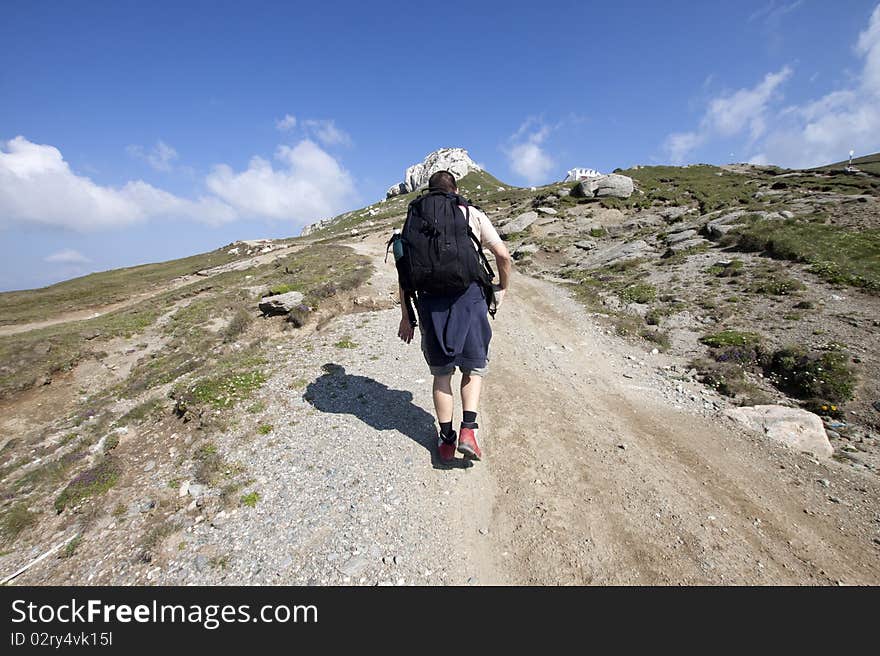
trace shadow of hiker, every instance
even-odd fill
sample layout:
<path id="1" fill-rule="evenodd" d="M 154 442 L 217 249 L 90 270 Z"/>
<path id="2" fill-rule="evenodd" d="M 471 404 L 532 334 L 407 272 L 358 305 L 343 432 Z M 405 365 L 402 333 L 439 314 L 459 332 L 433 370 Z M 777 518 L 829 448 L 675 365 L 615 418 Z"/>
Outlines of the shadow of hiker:
<path id="1" fill-rule="evenodd" d="M 343 366 L 331 363 L 321 366 L 324 373 L 306 387 L 303 398 L 320 412 L 353 415 L 376 430 L 397 430 L 430 452 L 433 466 L 439 468 L 468 467 L 473 463 L 459 458 L 450 465 L 441 463 L 437 455 L 437 433 L 433 416 L 412 402 L 413 396 L 410 391 L 395 390 L 369 377 L 348 374 Z"/>

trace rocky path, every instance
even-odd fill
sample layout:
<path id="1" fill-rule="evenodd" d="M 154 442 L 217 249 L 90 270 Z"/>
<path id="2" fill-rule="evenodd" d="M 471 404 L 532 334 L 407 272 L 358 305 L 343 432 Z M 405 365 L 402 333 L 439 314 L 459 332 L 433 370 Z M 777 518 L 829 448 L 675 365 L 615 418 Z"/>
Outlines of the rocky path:
<path id="1" fill-rule="evenodd" d="M 240 436 L 224 447 L 227 460 L 244 463 L 255 475 L 245 492 L 258 492 L 260 501 L 198 522 L 186 531 L 197 560 L 170 554 L 164 565 L 145 572 L 153 583 L 485 584 L 880 583 L 880 488 L 874 475 L 787 450 L 759 436 L 743 433 L 719 413 L 724 402 L 694 383 L 676 380 L 674 360 L 646 353 L 612 335 L 555 285 L 519 275 L 494 324 L 491 370 L 480 415 L 486 460 L 471 467 L 440 468 L 433 460 L 434 429 L 429 377 L 416 347 L 396 340 L 398 309 L 342 316 L 319 331 L 267 344 L 278 371 L 260 392 L 266 410 L 247 421 L 273 426 L 267 434 L 254 436 L 252 426 L 241 426 Z M 371 239 L 355 243 L 356 249 L 377 259 L 371 294 L 385 296 L 394 288 L 393 268 L 381 262 L 381 244 Z"/>

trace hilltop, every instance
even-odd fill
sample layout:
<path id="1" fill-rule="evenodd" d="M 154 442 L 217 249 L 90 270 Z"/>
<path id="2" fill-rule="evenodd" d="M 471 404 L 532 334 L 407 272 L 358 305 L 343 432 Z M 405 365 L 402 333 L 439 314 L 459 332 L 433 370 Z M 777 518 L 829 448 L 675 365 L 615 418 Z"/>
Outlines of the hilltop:
<path id="1" fill-rule="evenodd" d="M 0 487 L 3 493 L 0 574 L 7 575 L 59 543 L 59 551 L 15 580 L 24 583 L 476 583 L 878 582 L 875 517 L 880 507 L 880 357 L 875 344 L 880 312 L 880 174 L 871 171 L 871 160 L 858 164 L 864 175 L 845 174 L 836 164 L 807 172 L 760 166 L 635 167 L 615 172 L 634 181 L 628 197 L 584 197 L 571 182 L 528 188 L 513 187 L 480 168 L 465 173 L 460 190 L 490 216 L 514 254 L 517 272 L 512 292 L 494 324 L 493 371 L 480 421 L 488 438 L 485 467 L 449 471 L 433 468 L 430 390 L 416 348 L 396 341 L 395 271 L 383 262 L 385 241 L 419 191 L 410 190 L 311 226 L 298 238 L 237 243 L 185 259 L 95 274 L 38 290 L 0 294 Z M 812 411 L 833 457 L 785 447 L 730 420 L 727 414 L 761 403 Z M 282 316 L 261 316 L 260 298 L 289 294 L 293 300 Z M 454 563 L 439 566 L 423 545 L 458 555 Z M 532 431 L 535 419 L 554 427 L 551 444 Z M 438 499 L 452 529 L 437 525 Z"/>

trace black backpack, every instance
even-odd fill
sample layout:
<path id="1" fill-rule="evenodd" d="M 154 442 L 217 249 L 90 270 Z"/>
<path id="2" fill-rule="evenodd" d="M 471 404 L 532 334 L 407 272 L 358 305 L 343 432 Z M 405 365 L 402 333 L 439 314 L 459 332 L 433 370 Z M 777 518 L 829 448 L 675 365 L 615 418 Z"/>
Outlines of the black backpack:
<path id="1" fill-rule="evenodd" d="M 483 287 L 491 313 L 494 317 L 494 295 L 492 291 L 493 272 L 469 223 L 469 202 L 459 195 L 435 190 L 426 193 L 410 202 L 402 233 L 393 235 L 388 247 L 394 246 L 399 280 L 408 297 L 420 293 L 443 295 L 453 295 L 463 292 L 475 281 Z"/>

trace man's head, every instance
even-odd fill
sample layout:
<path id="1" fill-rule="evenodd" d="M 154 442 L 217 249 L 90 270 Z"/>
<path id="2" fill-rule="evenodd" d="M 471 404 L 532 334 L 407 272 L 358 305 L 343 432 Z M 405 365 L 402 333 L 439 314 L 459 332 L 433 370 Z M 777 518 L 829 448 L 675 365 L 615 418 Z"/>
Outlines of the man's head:
<path id="1" fill-rule="evenodd" d="M 449 193 L 458 193 L 457 184 L 454 176 L 449 171 L 443 170 L 435 173 L 429 178 L 428 185 L 430 190 L 442 191 Z"/>

